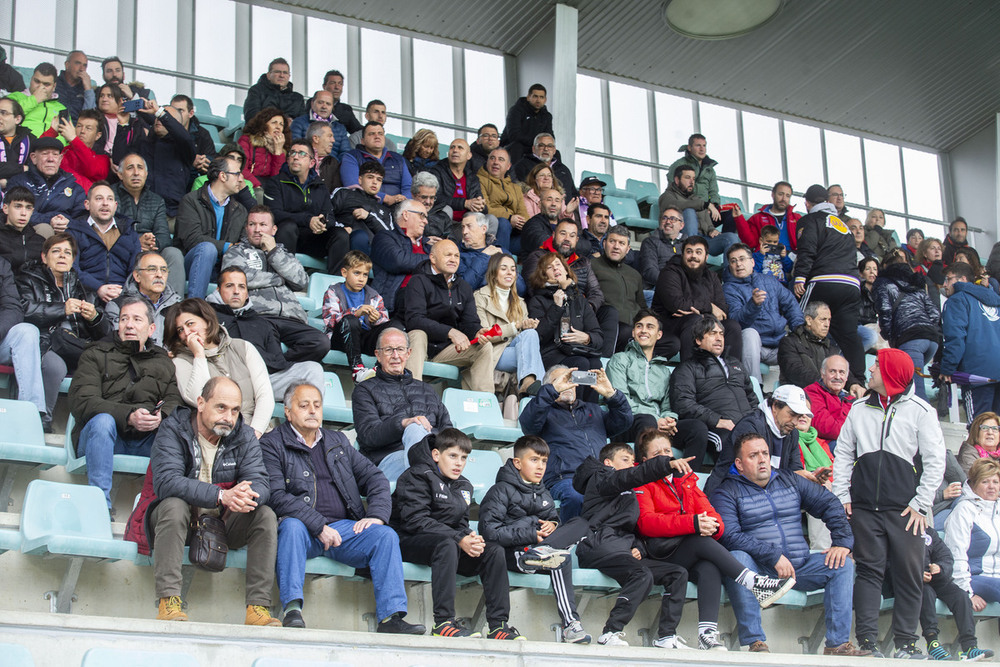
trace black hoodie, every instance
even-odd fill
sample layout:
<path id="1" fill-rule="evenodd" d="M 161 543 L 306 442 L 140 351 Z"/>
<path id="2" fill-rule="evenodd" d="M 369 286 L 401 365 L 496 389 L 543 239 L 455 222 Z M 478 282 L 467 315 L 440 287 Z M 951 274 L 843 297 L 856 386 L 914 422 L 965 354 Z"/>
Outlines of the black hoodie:
<path id="1" fill-rule="evenodd" d="M 504 547 L 512 547 L 536 544 L 540 521 L 558 522 L 558 515 L 551 494 L 541 483 L 531 483 L 524 481 L 511 459 L 497 472 L 495 485 L 489 489 L 480 505 L 479 522 L 480 532 L 487 541 L 494 542 Z"/>
<path id="2" fill-rule="evenodd" d="M 577 552 L 581 565 L 587 567 L 586 563 L 610 552 L 628 553 L 635 547 L 645 556 L 644 548 L 635 531 L 640 511 L 636 494 L 642 492 L 639 487 L 670 475 L 672 471 L 669 465 L 671 457 L 658 455 L 632 468 L 616 470 L 592 457 L 585 459 L 578 468 L 573 480 L 573 488 L 584 496 L 582 515 L 595 532 L 593 536 L 579 544 Z"/>
<path id="3" fill-rule="evenodd" d="M 472 531 L 469 525 L 469 509 L 473 495 L 473 484 L 463 476 L 453 480 L 444 476 L 432 458 L 431 452 L 437 436 L 432 433 L 408 450 L 409 468 L 398 478 L 392 497 L 392 513 L 389 524 L 401 535 L 439 535 L 443 538 L 449 537 L 458 542 Z"/>
<path id="4" fill-rule="evenodd" d="M 500 138 L 500 145 L 509 150 L 512 165 L 524 154 L 530 155 L 535 136 L 540 133 L 553 133 L 552 116 L 545 105 L 537 111 L 528 101 L 526 97 L 520 97 L 511 107 L 508 112 L 505 125 Z"/>

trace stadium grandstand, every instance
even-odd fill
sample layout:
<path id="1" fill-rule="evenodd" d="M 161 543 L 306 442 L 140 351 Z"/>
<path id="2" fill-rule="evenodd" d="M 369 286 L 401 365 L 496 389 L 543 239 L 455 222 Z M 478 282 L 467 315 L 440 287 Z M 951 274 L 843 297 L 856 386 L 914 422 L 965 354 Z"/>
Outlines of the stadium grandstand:
<path id="1" fill-rule="evenodd" d="M 0 0 L 0 667 L 174 665 L 282 667 L 397 665 L 660 664 L 847 665 L 878 658 L 990 660 L 1000 644 L 1000 100 L 992 42 L 1000 26 L 1000 5 L 990 0 L 447 0 Z M 228 550 L 213 573 L 193 566 L 192 524 L 221 524 Z"/>

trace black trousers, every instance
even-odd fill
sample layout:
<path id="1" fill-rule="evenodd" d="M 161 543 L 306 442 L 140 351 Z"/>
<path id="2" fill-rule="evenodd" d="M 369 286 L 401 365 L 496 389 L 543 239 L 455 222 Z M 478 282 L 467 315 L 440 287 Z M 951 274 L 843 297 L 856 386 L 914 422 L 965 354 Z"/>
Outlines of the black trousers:
<path id="1" fill-rule="evenodd" d="M 279 224 L 275 237 L 276 242 L 281 243 L 287 248 L 326 261 L 327 265 L 327 273 L 334 274 L 344 256 L 350 249 L 350 241 L 348 233 L 342 227 L 336 227 L 332 221 L 328 221 L 327 231 L 321 234 L 315 234 L 307 227 L 301 227 L 295 222 L 287 221 Z"/>
<path id="2" fill-rule="evenodd" d="M 608 304 L 604 304 L 596 311 L 597 319 L 603 334 L 604 340 L 601 352 L 602 357 L 609 357 L 614 354 L 617 344 L 619 329 L 618 314 L 617 309 Z"/>
<path id="3" fill-rule="evenodd" d="M 874 511 L 854 507 L 850 521 L 855 539 L 856 576 L 853 597 L 858 641 L 878 639 L 878 617 L 884 580 L 887 570 L 891 568 L 895 597 L 892 625 L 892 630 L 896 646 L 912 642 L 918 638 L 916 631 L 921 609 L 923 590 L 922 574 L 925 548 L 922 537 L 904 529 L 908 517 L 902 517 L 897 510 Z"/>
<path id="4" fill-rule="evenodd" d="M 708 441 L 708 428 L 703 422 L 693 419 L 681 419 L 676 422 L 677 430 L 676 434 L 670 437 L 672 444 L 683 452 L 683 457 L 694 457 L 690 464 L 696 471 L 700 468 L 704 460 Z M 618 434 L 616 438 L 633 443 L 644 430 L 657 428 L 657 419 L 650 414 L 634 414 L 632 426 L 622 434 Z"/>
<path id="5" fill-rule="evenodd" d="M 585 563 L 581 558 L 581 565 L 590 568 L 596 568 L 619 583 L 621 587 L 617 598 L 602 632 L 620 632 L 631 621 L 639 606 L 647 597 L 654 584 L 663 585 L 664 591 L 662 598 L 658 631 L 659 637 L 674 635 L 682 614 L 685 601 L 688 576 L 686 569 L 678 565 L 661 560 L 647 557 L 637 560 L 628 552 L 615 551 L 603 553 L 589 553 Z"/>
<path id="6" fill-rule="evenodd" d="M 654 354 L 670 359 L 679 351 L 681 362 L 691 358 L 695 346 L 693 330 L 702 315 L 688 315 L 678 318 L 672 317 L 665 320 L 663 324 L 663 335 L 654 348 Z M 738 359 L 742 359 L 742 329 L 736 319 L 728 318 L 721 321 L 725 334 L 725 343 L 724 354 Z"/>
<path id="7" fill-rule="evenodd" d="M 275 327 L 280 342 L 285 344 L 288 349 L 284 354 L 285 358 L 290 362 L 312 361 L 321 362 L 330 350 L 330 341 L 325 333 L 307 324 L 291 318 L 269 316 L 265 318 Z"/>
<path id="8" fill-rule="evenodd" d="M 687 535 L 677 541 L 672 538 L 653 538 L 646 541 L 649 552 L 654 556 L 684 568 L 688 572 L 689 578 L 698 585 L 699 621 L 717 623 L 721 604 L 722 576 L 736 580 L 746 568 L 732 556 L 728 550 L 711 537 L 699 535 Z M 659 553 L 661 548 L 669 553 Z"/>
<path id="9" fill-rule="evenodd" d="M 506 561 L 508 570 L 518 572 L 515 552 L 543 545 L 558 549 L 567 549 L 592 533 L 586 520 L 581 517 L 576 517 L 565 523 L 559 525 L 555 531 L 541 542 L 534 544 L 510 548 L 506 549 Z M 553 591 L 557 604 L 557 608 L 564 626 L 580 618 L 577 610 L 572 580 L 572 560 L 567 558 L 559 568 L 547 571 L 551 578 Z M 545 570 L 537 573 L 544 574 Z"/>
<path id="10" fill-rule="evenodd" d="M 930 582 L 924 582 L 922 588 L 922 599 L 919 618 L 923 636 L 927 639 L 940 635 L 936 610 L 936 600 L 940 598 L 952 612 L 959 634 L 959 640 L 962 650 L 967 650 L 978 643 L 975 633 L 975 619 L 970 597 L 953 580 L 944 578 L 942 574 L 933 576 Z M 891 573 L 883 584 L 883 596 L 887 598 L 895 596 Z"/>
<path id="11" fill-rule="evenodd" d="M 495 543 L 486 543 L 484 552 L 476 559 L 463 552 L 455 540 L 439 535 L 422 534 L 410 536 L 399 535 L 401 556 L 404 561 L 430 566 L 432 573 L 432 588 L 433 612 L 435 624 L 455 618 L 456 573 L 463 576 L 479 575 L 484 590 L 486 617 L 491 630 L 508 620 L 510 611 L 509 586 L 504 549 Z"/>
<path id="12" fill-rule="evenodd" d="M 857 332 L 861 301 L 860 290 L 854 286 L 834 283 L 814 283 L 808 285 L 800 303 L 803 310 L 810 301 L 820 301 L 830 306 L 831 314 L 830 335 L 840 348 L 842 354 L 848 361 L 852 377 L 862 381 L 865 377 L 865 354 L 861 340 Z"/>
<path id="13" fill-rule="evenodd" d="M 395 326 L 399 328 L 398 323 L 389 320 L 374 327 L 366 329 L 362 327 L 360 319 L 354 315 L 345 315 L 337 324 L 331 334 L 332 349 L 345 352 L 348 358 L 349 365 L 353 367 L 362 364 L 361 354 L 373 355 L 378 336 L 384 329 Z"/>

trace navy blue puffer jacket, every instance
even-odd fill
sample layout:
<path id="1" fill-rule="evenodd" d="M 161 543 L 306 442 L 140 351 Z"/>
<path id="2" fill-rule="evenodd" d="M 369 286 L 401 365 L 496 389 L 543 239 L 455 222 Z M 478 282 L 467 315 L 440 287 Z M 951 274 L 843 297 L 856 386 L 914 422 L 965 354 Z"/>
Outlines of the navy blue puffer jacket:
<path id="1" fill-rule="evenodd" d="M 887 265 L 881 272 L 874 285 L 875 300 L 881 333 L 893 348 L 910 340 L 923 339 L 941 342 L 940 313 L 927 293 L 924 276 L 914 272 L 907 263 Z"/>

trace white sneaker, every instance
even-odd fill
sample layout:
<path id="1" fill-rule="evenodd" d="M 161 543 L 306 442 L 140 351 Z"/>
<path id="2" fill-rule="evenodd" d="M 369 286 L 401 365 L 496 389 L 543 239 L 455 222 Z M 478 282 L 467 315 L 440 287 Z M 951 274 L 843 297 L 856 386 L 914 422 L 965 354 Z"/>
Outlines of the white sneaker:
<path id="1" fill-rule="evenodd" d="M 652 642 L 653 646 L 666 649 L 680 649 L 691 650 L 691 647 L 688 646 L 683 638 L 678 635 L 674 635 L 672 636 L 664 637 L 657 639 Z"/>
<path id="2" fill-rule="evenodd" d="M 624 632 L 621 631 L 617 632 L 606 632 L 599 636 L 598 640 L 598 644 L 612 646 L 629 646 L 628 642 L 624 640 Z"/>

